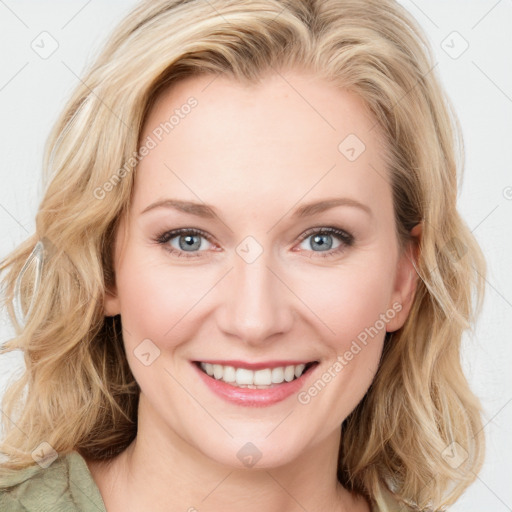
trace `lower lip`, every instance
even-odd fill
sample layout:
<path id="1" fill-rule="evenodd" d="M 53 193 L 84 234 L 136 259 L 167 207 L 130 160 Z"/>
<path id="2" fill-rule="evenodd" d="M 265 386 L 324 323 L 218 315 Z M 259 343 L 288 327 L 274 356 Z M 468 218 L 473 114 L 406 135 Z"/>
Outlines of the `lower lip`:
<path id="1" fill-rule="evenodd" d="M 240 388 L 221 381 L 209 376 L 205 373 L 193 362 L 192 365 L 198 373 L 200 377 L 210 390 L 220 397 L 232 403 L 239 405 L 253 407 L 260 407 L 269 406 L 284 400 L 300 390 L 311 373 L 313 372 L 317 365 L 315 365 L 310 368 L 298 378 L 290 382 L 286 382 L 278 384 L 271 388 L 261 389 Z"/>

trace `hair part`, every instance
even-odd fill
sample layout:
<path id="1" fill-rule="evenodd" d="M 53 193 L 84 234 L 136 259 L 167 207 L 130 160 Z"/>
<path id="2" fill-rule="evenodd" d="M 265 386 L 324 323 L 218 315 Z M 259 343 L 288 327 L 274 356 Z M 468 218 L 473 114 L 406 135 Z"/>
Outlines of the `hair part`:
<path id="1" fill-rule="evenodd" d="M 402 248 L 412 241 L 418 247 L 418 284 L 412 308 L 403 327 L 386 338 L 379 371 L 364 398 L 342 424 L 338 478 L 344 486 L 373 500 L 386 512 L 383 495 L 386 491 L 411 510 L 451 505 L 474 480 L 483 463 L 484 443 L 480 400 L 471 392 L 461 367 L 460 351 L 463 332 L 471 327 L 482 306 L 486 265 L 480 247 L 456 209 L 458 177 L 462 179 L 463 143 L 458 122 L 436 76 L 431 49 L 420 27 L 405 9 L 392 0 L 209 0 L 159 0 L 143 2 L 122 21 L 71 97 L 48 139 L 44 161 L 45 192 L 36 217 L 36 232 L 2 261 L 0 270 L 9 269 L 4 278 L 5 302 L 17 333 L 0 351 L 23 350 L 26 371 L 6 392 L 2 403 L 5 438 L 0 446 L 8 460 L 0 465 L 4 471 L 33 465 L 31 452 L 44 440 L 60 453 L 75 450 L 93 459 L 107 460 L 125 449 L 136 435 L 139 388 L 126 361 L 119 317 L 104 317 L 104 293 L 115 281 L 113 258 L 114 238 L 121 218 L 129 211 L 137 163 L 132 162 L 147 115 L 161 93 L 181 79 L 201 74 L 224 75 L 247 84 L 257 84 L 265 74 L 296 68 L 359 95 L 385 136 L 385 154 L 393 196 L 397 236 Z M 13 305 L 15 281 L 35 245 L 42 238 L 49 247 L 33 310 L 25 326 L 16 326 Z M 459 468 L 452 468 L 441 454 L 454 441 L 469 454 Z M 95 192 L 120 168 L 129 169 L 103 200 L 96 199 Z M 25 307 L 31 300 L 35 278 L 27 273 L 19 295 Z M 421 240 L 411 237 L 411 229 L 422 222 Z"/>

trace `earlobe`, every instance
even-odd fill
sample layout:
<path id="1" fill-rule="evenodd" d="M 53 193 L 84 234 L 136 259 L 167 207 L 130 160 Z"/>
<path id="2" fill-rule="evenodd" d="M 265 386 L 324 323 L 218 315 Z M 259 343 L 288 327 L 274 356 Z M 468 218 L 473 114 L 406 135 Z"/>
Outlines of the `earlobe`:
<path id="1" fill-rule="evenodd" d="M 112 317 L 120 314 L 120 305 L 118 297 L 116 292 L 112 292 L 107 290 L 104 297 L 104 315 L 108 317 Z"/>
<path id="2" fill-rule="evenodd" d="M 398 313 L 386 326 L 386 332 L 393 332 L 401 328 L 404 324 L 410 312 L 414 300 L 418 279 L 419 278 L 415 267 L 418 263 L 422 224 L 418 223 L 411 231 L 412 240 L 407 248 L 403 252 L 398 263 L 391 304 L 388 306 L 397 311 L 397 303 L 401 305 Z"/>
<path id="3" fill-rule="evenodd" d="M 104 316 L 109 317 L 113 317 L 121 313 L 116 280 L 117 280 L 116 273 L 119 255 L 118 252 L 118 245 L 122 248 L 127 234 L 128 227 L 122 216 L 115 234 L 111 255 L 110 253 L 108 258 L 112 258 L 112 266 L 108 268 L 105 278 L 104 309 Z"/>

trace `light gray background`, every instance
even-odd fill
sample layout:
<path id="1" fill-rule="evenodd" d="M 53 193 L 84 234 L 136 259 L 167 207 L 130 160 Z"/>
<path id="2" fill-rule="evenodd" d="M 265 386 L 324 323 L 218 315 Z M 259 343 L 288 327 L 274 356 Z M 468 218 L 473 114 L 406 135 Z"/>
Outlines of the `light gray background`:
<path id="1" fill-rule="evenodd" d="M 438 72 L 459 116 L 463 129 L 467 158 L 464 179 L 460 186 L 459 209 L 483 248 L 489 265 L 486 302 L 474 336 L 465 336 L 463 357 L 467 375 L 473 388 L 484 403 L 486 414 L 487 457 L 484 469 L 456 506 L 451 508 L 452 512 L 512 511 L 512 371 L 512 274 L 511 265 L 512 243 L 512 138 L 512 75 L 510 63 L 512 44 L 512 4 L 511 0 L 485 1 L 400 0 L 426 30 L 434 49 Z M 0 0 L 0 136 L 1 152 L 0 177 L 0 259 L 35 230 L 35 214 L 41 195 L 41 167 L 43 144 L 66 99 L 77 84 L 85 63 L 92 59 L 111 30 L 136 2 L 115 0 L 105 1 L 94 0 L 28 1 Z M 20 354 L 11 354 L 0 359 L 0 394 L 9 380 L 23 368 Z M 7 339 L 12 332 L 3 315 L 0 319 L 0 342 Z M 45 54 L 57 43 L 59 47 L 49 56 Z"/>

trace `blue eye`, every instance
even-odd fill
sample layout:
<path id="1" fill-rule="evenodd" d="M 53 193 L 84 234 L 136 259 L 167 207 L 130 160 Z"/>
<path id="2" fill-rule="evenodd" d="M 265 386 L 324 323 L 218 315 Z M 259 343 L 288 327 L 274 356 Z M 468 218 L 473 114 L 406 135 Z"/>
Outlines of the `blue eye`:
<path id="1" fill-rule="evenodd" d="M 309 246 L 311 251 L 322 257 L 326 257 L 338 255 L 340 253 L 348 247 L 352 246 L 354 242 L 354 238 L 351 234 L 339 229 L 331 227 L 322 227 L 320 228 L 312 228 L 302 235 L 301 239 L 301 243 L 309 240 Z M 337 239 L 339 243 L 333 250 L 333 239 Z"/>
<path id="2" fill-rule="evenodd" d="M 157 243 L 162 245 L 170 253 L 183 258 L 201 257 L 208 248 L 208 244 L 212 245 L 211 237 L 207 233 L 195 228 L 181 228 L 174 230 L 165 232 L 159 235 L 155 240 Z M 302 250 L 311 253 L 309 257 L 316 255 L 323 257 L 336 256 L 354 244 L 354 237 L 348 232 L 332 227 L 317 227 L 307 230 L 300 238 L 301 244 L 310 239 L 308 248 Z M 338 245 L 333 248 L 333 239 L 338 241 Z"/>
<path id="3" fill-rule="evenodd" d="M 210 244 L 209 236 L 201 230 L 188 228 L 179 229 L 163 233 L 157 237 L 156 241 L 160 244 L 164 245 L 165 249 L 174 254 L 188 258 L 193 257 L 201 256 L 199 249 L 205 249 L 203 242 L 206 240 Z M 174 240 L 175 238 L 179 247 L 168 243 Z"/>

